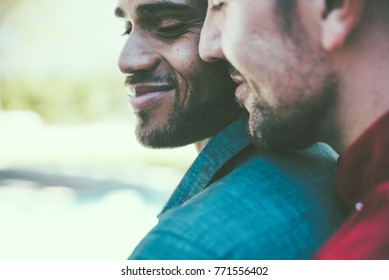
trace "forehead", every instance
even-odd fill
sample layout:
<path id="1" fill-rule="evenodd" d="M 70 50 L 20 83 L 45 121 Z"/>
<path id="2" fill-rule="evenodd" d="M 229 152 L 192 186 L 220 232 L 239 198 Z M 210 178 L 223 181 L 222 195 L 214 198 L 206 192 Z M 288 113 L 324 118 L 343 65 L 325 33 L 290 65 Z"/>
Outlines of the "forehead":
<path id="1" fill-rule="evenodd" d="M 126 18 L 130 17 L 134 17 L 149 16 L 158 12 L 165 11 L 169 11 L 186 12 L 192 11 L 205 12 L 207 7 L 207 0 L 119 0 L 115 12 L 116 16 Z"/>

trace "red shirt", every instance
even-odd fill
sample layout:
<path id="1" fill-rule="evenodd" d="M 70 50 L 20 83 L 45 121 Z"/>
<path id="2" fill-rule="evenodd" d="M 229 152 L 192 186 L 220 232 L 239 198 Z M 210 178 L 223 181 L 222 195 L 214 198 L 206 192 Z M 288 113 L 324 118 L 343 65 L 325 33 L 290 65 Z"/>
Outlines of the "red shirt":
<path id="1" fill-rule="evenodd" d="M 316 259 L 389 259 L 389 112 L 388 112 L 374 124 L 348 149 L 342 157 L 339 164 L 336 180 L 336 186 L 340 196 L 349 206 L 354 208 L 352 215 L 330 240 L 319 252 Z"/>

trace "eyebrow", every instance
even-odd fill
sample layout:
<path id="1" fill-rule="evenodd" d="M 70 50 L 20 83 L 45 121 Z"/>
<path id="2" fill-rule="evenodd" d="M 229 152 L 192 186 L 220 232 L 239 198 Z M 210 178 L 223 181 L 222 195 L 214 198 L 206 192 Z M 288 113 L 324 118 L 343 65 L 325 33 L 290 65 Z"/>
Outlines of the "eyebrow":
<path id="1" fill-rule="evenodd" d="M 190 12 L 199 11 L 199 9 L 193 6 L 186 4 L 170 2 L 171 1 L 158 1 L 158 2 L 143 4 L 139 4 L 136 8 L 136 14 L 140 15 L 141 16 L 150 16 L 157 13 L 160 13 L 168 11 L 171 12 Z M 116 17 L 123 18 L 126 16 L 125 12 L 119 7 L 115 9 L 115 13 Z"/>

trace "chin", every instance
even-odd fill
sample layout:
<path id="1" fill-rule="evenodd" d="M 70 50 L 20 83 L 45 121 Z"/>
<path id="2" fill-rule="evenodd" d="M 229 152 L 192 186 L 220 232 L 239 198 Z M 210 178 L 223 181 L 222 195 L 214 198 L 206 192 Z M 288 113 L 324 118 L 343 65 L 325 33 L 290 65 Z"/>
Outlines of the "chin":
<path id="1" fill-rule="evenodd" d="M 139 143 L 146 147 L 155 149 L 162 148 L 171 148 L 180 147 L 189 144 L 188 141 L 185 141 L 183 136 L 179 134 L 175 128 L 168 124 L 156 126 L 157 125 L 145 124 L 142 125 L 138 124 L 136 131 L 136 137 Z"/>

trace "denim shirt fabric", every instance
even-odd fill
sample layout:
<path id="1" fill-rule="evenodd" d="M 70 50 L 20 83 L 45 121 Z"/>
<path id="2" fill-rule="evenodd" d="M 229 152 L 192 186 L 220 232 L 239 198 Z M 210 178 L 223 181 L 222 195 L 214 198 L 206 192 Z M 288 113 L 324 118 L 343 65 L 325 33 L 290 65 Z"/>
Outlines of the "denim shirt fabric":
<path id="1" fill-rule="evenodd" d="M 245 148 L 252 145 L 248 137 L 247 122 L 247 114 L 245 113 L 234 122 L 227 127 L 220 133 L 213 138 L 204 148 L 186 173 L 171 197 L 161 212 L 160 215 L 172 208 L 174 208 L 182 204 L 205 189 L 209 184 L 214 175 L 232 158 L 235 156 Z"/>
<path id="2" fill-rule="evenodd" d="M 338 155 L 325 144 L 319 143 L 306 150 L 288 152 L 277 154 L 269 154 L 253 149 L 247 149 L 251 146 L 247 130 L 247 114 L 238 119 L 214 137 L 201 152 L 176 189 L 159 216 L 158 224 L 149 232 L 131 254 L 129 259 L 157 260 L 168 259 L 172 260 L 207 259 L 311 259 L 345 219 L 348 211 L 338 198 L 334 186 L 334 177 Z M 225 170 L 231 161 L 238 162 L 220 176 L 215 176 L 221 169 Z M 245 150 L 245 156 L 241 156 Z"/>

